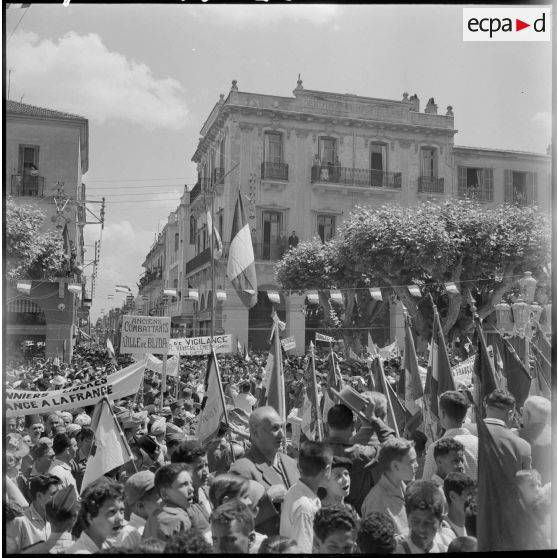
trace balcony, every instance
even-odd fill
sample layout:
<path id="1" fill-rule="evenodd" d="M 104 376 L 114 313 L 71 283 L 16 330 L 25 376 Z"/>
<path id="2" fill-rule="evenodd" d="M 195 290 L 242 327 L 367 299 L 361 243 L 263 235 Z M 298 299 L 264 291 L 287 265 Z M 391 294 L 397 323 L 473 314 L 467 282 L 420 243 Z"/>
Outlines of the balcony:
<path id="1" fill-rule="evenodd" d="M 475 184 L 473 185 L 460 185 L 458 188 L 458 196 L 460 197 L 482 202 L 489 202 L 493 201 L 493 190 L 492 186 L 480 186 Z"/>
<path id="2" fill-rule="evenodd" d="M 211 252 L 210 248 L 207 248 L 201 252 L 193 258 L 188 261 L 185 268 L 186 274 L 190 273 L 198 268 L 204 264 L 210 261 L 211 257 Z"/>
<path id="3" fill-rule="evenodd" d="M 190 194 L 190 203 L 192 204 L 195 200 L 201 193 L 201 181 L 198 181 L 194 186 L 191 191 Z"/>
<path id="4" fill-rule="evenodd" d="M 311 169 L 311 183 L 328 183 L 370 188 L 401 189 L 401 172 L 386 172 L 367 169 L 360 169 L 330 165 L 314 165 Z"/>
<path id="5" fill-rule="evenodd" d="M 18 196 L 43 197 L 44 193 L 44 177 L 27 175 L 12 175 L 11 182 L 11 196 Z"/>
<path id="6" fill-rule="evenodd" d="M 286 242 L 286 238 L 283 247 L 278 240 L 266 243 L 252 243 L 254 255 L 256 261 L 275 261 L 281 259 L 284 254 L 288 249 Z M 227 259 L 229 254 L 230 247 L 230 243 L 223 243 L 223 248 L 222 259 Z"/>
<path id="7" fill-rule="evenodd" d="M 224 184 L 224 181 L 225 169 L 221 167 L 219 167 L 214 169 L 213 174 L 214 183 L 215 185 L 220 184 Z"/>
<path id="8" fill-rule="evenodd" d="M 442 178 L 423 176 L 418 177 L 418 193 L 444 193 L 444 179 Z"/>
<path id="9" fill-rule="evenodd" d="M 288 181 L 288 171 L 289 169 L 288 164 L 280 163 L 263 162 L 261 165 L 261 179 L 275 179 Z"/>

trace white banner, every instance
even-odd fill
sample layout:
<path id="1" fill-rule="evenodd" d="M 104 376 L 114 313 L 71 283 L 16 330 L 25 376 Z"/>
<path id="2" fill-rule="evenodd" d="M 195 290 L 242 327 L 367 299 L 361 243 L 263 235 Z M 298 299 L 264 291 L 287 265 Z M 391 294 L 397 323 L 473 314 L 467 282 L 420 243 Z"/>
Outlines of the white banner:
<path id="1" fill-rule="evenodd" d="M 294 336 L 293 336 L 282 339 L 281 342 L 282 346 L 285 351 L 291 350 L 296 348 L 296 342 Z"/>
<path id="2" fill-rule="evenodd" d="M 318 332 L 316 332 L 315 336 L 315 340 L 318 341 L 319 341 L 334 343 L 335 341 L 336 340 L 332 337 L 324 335 Z"/>
<path id="3" fill-rule="evenodd" d="M 163 361 L 154 356 L 150 354 L 146 354 L 146 368 L 154 372 L 162 375 Z M 166 372 L 168 376 L 178 377 L 179 373 L 179 356 L 173 356 L 167 360 L 167 365 Z"/>
<path id="4" fill-rule="evenodd" d="M 170 337 L 171 321 L 171 317 L 157 317 L 145 316 L 123 315 L 122 318 L 120 354 L 140 353 L 159 354 L 167 354 L 168 350 L 168 342 Z"/>
<path id="5" fill-rule="evenodd" d="M 204 337 L 179 338 L 169 339 L 169 355 L 199 356 L 204 355 L 209 355 L 211 351 L 210 339 L 209 335 Z M 231 333 L 223 335 L 217 335 L 213 337 L 214 346 L 216 354 L 225 354 L 233 352 L 232 337 Z"/>
<path id="6" fill-rule="evenodd" d="M 456 384 L 459 383 L 471 384 L 474 367 L 475 359 L 475 354 L 459 364 L 455 366 L 451 369 Z"/>
<path id="7" fill-rule="evenodd" d="M 34 415 L 72 409 L 96 404 L 105 396 L 112 400 L 117 400 L 139 392 L 145 368 L 145 359 L 139 363 L 135 363 L 110 375 L 83 384 L 54 391 L 40 391 L 6 390 L 6 399 L 5 403 L 6 417 L 15 417 L 25 415 Z"/>

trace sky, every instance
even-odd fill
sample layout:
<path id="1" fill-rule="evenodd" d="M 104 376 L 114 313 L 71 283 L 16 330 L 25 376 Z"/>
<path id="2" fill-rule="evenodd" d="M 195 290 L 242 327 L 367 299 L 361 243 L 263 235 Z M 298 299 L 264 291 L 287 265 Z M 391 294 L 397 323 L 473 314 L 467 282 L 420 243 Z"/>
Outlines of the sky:
<path id="1" fill-rule="evenodd" d="M 230 5 L 192 4 L 73 4 L 66 7 L 61 2 L 47 5 L 33 4 L 27 9 L 5 10 L 6 74 L 10 70 L 10 100 L 76 113 L 89 119 L 89 169 L 83 178 L 89 200 L 107 199 L 100 260 L 91 315 L 93 324 L 101 312 L 122 304 L 124 295 L 115 293 L 115 284 L 129 285 L 136 294 L 144 259 L 170 211 L 176 208 L 185 185 L 194 186 L 197 172 L 191 160 L 198 143 L 200 129 L 222 92 L 226 96 L 235 78 L 241 91 L 290 97 L 300 74 L 306 89 L 401 100 L 403 92 L 419 95 L 422 109 L 433 96 L 442 115 L 449 104 L 455 113 L 455 145 L 509 149 L 545 153 L 551 139 L 552 105 L 552 47 L 550 42 L 463 42 L 462 37 L 462 5 L 422 5 L 263 4 Z M 86 226 L 86 263 L 93 258 L 93 243 L 101 237 L 100 226 Z"/>

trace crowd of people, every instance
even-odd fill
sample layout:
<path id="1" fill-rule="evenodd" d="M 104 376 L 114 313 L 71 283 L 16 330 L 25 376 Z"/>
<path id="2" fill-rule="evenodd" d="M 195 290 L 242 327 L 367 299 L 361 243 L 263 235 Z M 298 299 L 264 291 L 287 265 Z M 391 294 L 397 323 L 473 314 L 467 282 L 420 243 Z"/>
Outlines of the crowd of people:
<path id="1" fill-rule="evenodd" d="M 265 400 L 265 354 L 251 353 L 247 355 L 218 355 L 228 419 L 210 441 L 202 445 L 195 432 L 205 393 L 206 357 L 182 358 L 179 378 L 167 378 L 167 390 L 162 394 L 160 375 L 146 370 L 142 387 L 132 396 L 111 403 L 133 457 L 126 464 L 83 486 L 88 459 L 95 450 L 96 434 L 91 427 L 92 406 L 52 413 L 9 418 L 5 420 L 5 536 L 7 554 L 142 553 L 334 553 L 396 553 L 469 552 L 477 550 L 478 431 L 471 420 L 470 403 L 463 391 L 447 391 L 438 398 L 442 436 L 426 447 L 426 437 L 420 430 L 401 438 L 388 425 L 386 395 L 369 389 L 362 363 L 339 360 L 345 384 L 354 388 L 367 405 L 357 414 L 345 392 L 324 412 L 324 440 L 310 441 L 300 429 L 302 400 L 305 390 L 305 356 L 285 359 L 287 422 Z M 550 429 L 550 400 L 531 395 L 523 405 L 520 429 L 509 428 L 517 412 L 513 395 L 498 388 L 487 397 L 485 422 L 512 473 L 525 503 L 530 507 L 550 548 L 550 487 L 552 461 Z M 132 361 L 120 356 L 116 364 L 104 348 L 92 343 L 76 349 L 72 363 L 65 364 L 56 359 L 11 360 L 6 367 L 8 388 L 47 391 L 76 385 L 111 373 Z M 322 409 L 329 365 L 326 354 L 317 357 L 316 365 Z M 385 361 L 386 378 L 393 383 L 398 380 L 400 361 Z"/>

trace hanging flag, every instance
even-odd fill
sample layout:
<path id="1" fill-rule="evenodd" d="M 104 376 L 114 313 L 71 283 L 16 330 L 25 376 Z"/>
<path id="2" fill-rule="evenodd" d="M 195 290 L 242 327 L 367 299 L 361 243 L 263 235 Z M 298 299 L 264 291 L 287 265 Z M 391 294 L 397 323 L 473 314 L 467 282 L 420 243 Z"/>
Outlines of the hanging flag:
<path id="1" fill-rule="evenodd" d="M 475 314 L 474 321 L 477 337 L 478 347 L 473 374 L 473 388 L 475 404 L 483 413 L 483 403 L 487 395 L 488 395 L 499 386 L 496 377 L 496 373 L 494 369 L 494 363 L 488 351 L 482 328 L 481 322 L 478 314 Z M 481 419 L 477 416 L 477 421 Z"/>
<path id="2" fill-rule="evenodd" d="M 245 362 L 251 362 L 251 361 L 246 345 L 244 345 L 244 349 L 243 353 Z"/>
<path id="3" fill-rule="evenodd" d="M 502 460 L 502 455 L 485 423 L 481 419 L 477 423 L 479 441 L 477 507 L 477 535 L 479 552 L 531 550 L 547 548 L 539 532 L 538 523 L 534 518 L 530 507 L 525 504 L 519 491 L 514 474 L 505 464 Z M 475 410 L 477 417 L 479 411 L 477 406 Z"/>
<path id="4" fill-rule="evenodd" d="M 420 297 L 422 296 L 419 287 L 415 285 L 408 285 L 407 288 L 412 296 L 421 298 Z"/>
<path id="5" fill-rule="evenodd" d="M 129 287 L 120 285 L 116 285 L 115 287 L 115 291 L 118 292 L 127 293 L 125 294 L 131 293 L 131 289 Z"/>
<path id="6" fill-rule="evenodd" d="M 403 372 L 400 376 L 398 387 L 398 395 L 402 398 L 405 403 L 406 415 L 406 429 L 409 433 L 419 427 L 422 420 L 422 409 L 419 402 L 424 395 L 419 370 L 414 341 L 408 318 L 405 318 L 405 340 L 404 363 L 404 368 Z"/>
<path id="7" fill-rule="evenodd" d="M 187 298 L 190 300 L 199 301 L 199 291 L 196 289 L 188 289 L 187 294 Z"/>
<path id="8" fill-rule="evenodd" d="M 267 291 L 267 295 L 269 300 L 272 304 L 280 304 L 280 297 L 278 292 L 276 291 Z"/>
<path id="9" fill-rule="evenodd" d="M 387 360 L 392 358 L 396 358 L 402 355 L 401 354 L 396 338 L 394 342 L 386 346 L 387 347 L 380 348 L 378 352 L 382 359 Z"/>
<path id="10" fill-rule="evenodd" d="M 18 291 L 23 293 L 27 295 L 29 295 L 31 290 L 31 282 L 18 282 L 16 288 Z"/>
<path id="11" fill-rule="evenodd" d="M 368 340 L 367 345 L 368 351 L 370 355 L 374 355 L 379 354 L 378 349 L 378 348 L 374 342 L 373 341 L 370 332 L 368 332 Z"/>
<path id="12" fill-rule="evenodd" d="M 455 382 L 451 372 L 451 367 L 448 352 L 440 321 L 439 315 L 434 303 L 432 303 L 434 314 L 431 344 L 424 394 L 434 424 L 438 423 L 439 418 L 438 411 L 438 397 L 444 392 L 450 390 L 456 390 Z"/>
<path id="13" fill-rule="evenodd" d="M 332 388 L 339 392 L 340 392 L 344 385 L 341 372 L 339 367 L 337 355 L 330 348 L 330 353 L 328 357 L 329 369 L 327 379 L 327 388 L 323 394 L 324 402 L 322 413 L 323 421 L 327 421 L 327 416 L 329 409 L 335 405 L 334 401 L 335 397 L 331 390 Z"/>
<path id="14" fill-rule="evenodd" d="M 380 288 L 378 288 L 374 287 L 369 289 L 370 294 L 373 300 L 379 301 L 383 301 L 382 293 L 381 292 Z"/>
<path id="15" fill-rule="evenodd" d="M 386 424 L 395 431 L 397 437 L 399 437 L 399 431 L 403 432 L 405 425 L 405 410 L 394 391 L 386 380 L 381 357 L 377 354 L 373 359 L 371 365 L 371 370 L 373 377 L 375 387 L 374 391 L 382 393 L 386 396 L 387 402 L 387 411 Z"/>
<path id="16" fill-rule="evenodd" d="M 116 366 L 117 365 L 117 361 L 115 353 L 114 347 L 110 338 L 107 337 L 106 343 L 108 352 L 112 363 Z"/>
<path id="17" fill-rule="evenodd" d="M 196 432 L 196 436 L 202 444 L 209 442 L 216 436 L 223 418 L 228 425 L 228 419 L 226 411 L 224 394 L 222 388 L 218 364 L 214 348 L 212 349 L 208 359 L 205 381 L 205 395 L 201 405 Z"/>
<path id="18" fill-rule="evenodd" d="M 242 345 L 241 345 L 239 340 L 237 338 L 237 351 L 240 357 L 241 356 L 242 358 L 243 354 Z"/>
<path id="19" fill-rule="evenodd" d="M 333 288 L 330 292 L 330 295 L 331 301 L 341 305 L 343 304 L 343 297 L 342 293 L 338 290 L 333 290 Z"/>
<path id="20" fill-rule="evenodd" d="M 95 433 L 95 441 L 87 461 L 81 488 L 81 493 L 92 482 L 116 468 L 123 465 L 133 458 L 129 447 L 106 396 L 96 406 L 92 415 L 91 428 Z"/>
<path id="21" fill-rule="evenodd" d="M 253 307 L 257 302 L 257 284 L 255 262 L 250 230 L 245 214 L 242 201 L 241 192 L 239 191 L 234 213 L 231 235 L 231 242 L 226 274 L 236 290 L 239 297 L 245 305 L 249 308 Z"/>
<path id="22" fill-rule="evenodd" d="M 303 413 L 301 427 L 302 432 L 311 440 L 319 441 L 323 441 L 323 426 L 319 408 L 318 388 L 316 376 L 315 365 L 314 345 L 310 342 L 310 358 L 308 362 L 304 376 L 304 382 L 306 389 L 306 393 L 303 405 Z"/>
<path id="23" fill-rule="evenodd" d="M 216 227 L 214 226 L 210 210 L 207 210 L 207 223 L 209 238 L 209 242 L 212 243 L 212 234 L 214 234 L 213 254 L 213 258 L 217 260 L 221 258 L 223 250 L 223 246 L 221 238 L 219 233 Z"/>
<path id="24" fill-rule="evenodd" d="M 306 293 L 306 298 L 308 303 L 311 304 L 319 304 L 319 295 L 317 291 L 310 291 Z"/>
<path id="25" fill-rule="evenodd" d="M 267 386 L 267 405 L 271 406 L 276 410 L 284 425 L 286 421 L 285 383 L 283 364 L 279 332 L 280 327 L 278 317 L 273 323 L 271 335 L 271 345 L 266 366 Z"/>
<path id="26" fill-rule="evenodd" d="M 459 291 L 457 285 L 453 282 L 449 282 L 444 284 L 447 292 L 451 294 L 459 294 Z"/>

